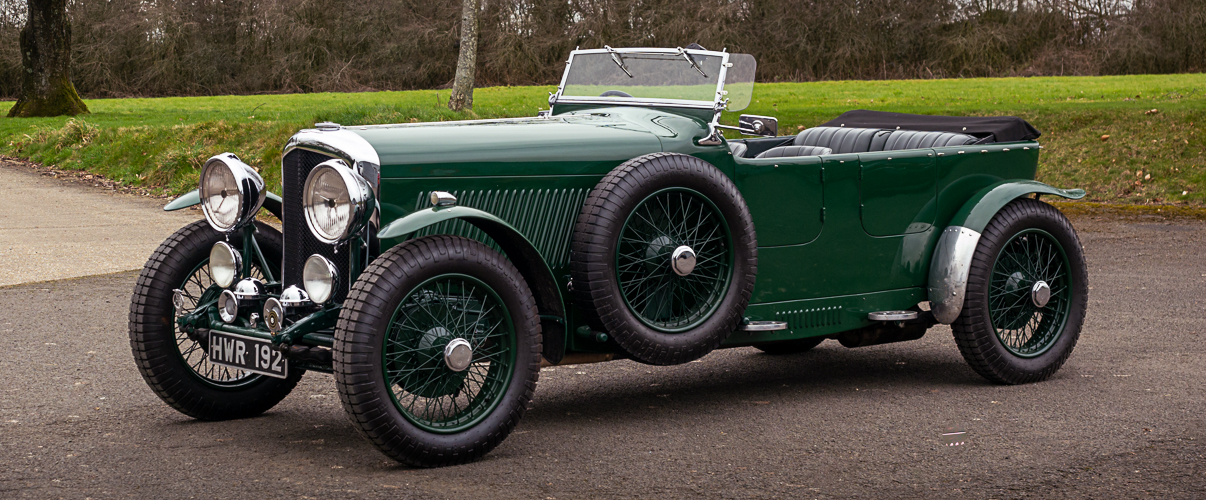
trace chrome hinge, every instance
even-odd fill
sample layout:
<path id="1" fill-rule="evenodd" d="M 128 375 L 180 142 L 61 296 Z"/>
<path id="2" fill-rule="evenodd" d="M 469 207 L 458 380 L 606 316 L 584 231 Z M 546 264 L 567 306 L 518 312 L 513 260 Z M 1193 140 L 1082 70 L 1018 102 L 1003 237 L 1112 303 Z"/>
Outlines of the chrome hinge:
<path id="1" fill-rule="evenodd" d="M 823 223 L 825 221 L 825 217 L 826 213 L 825 207 L 821 207 L 820 212 L 820 221 Z"/>

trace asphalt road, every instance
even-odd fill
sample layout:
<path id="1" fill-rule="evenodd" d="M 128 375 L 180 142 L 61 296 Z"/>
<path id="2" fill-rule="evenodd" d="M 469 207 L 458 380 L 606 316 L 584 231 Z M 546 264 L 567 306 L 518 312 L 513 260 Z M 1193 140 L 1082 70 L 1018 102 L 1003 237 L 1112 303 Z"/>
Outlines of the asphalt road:
<path id="1" fill-rule="evenodd" d="M 260 418 L 214 423 L 192 421 L 157 400 L 138 375 L 129 351 L 126 329 L 128 303 L 135 271 L 0 288 L 0 498 L 524 498 L 545 499 L 645 497 L 924 498 L 1206 498 L 1206 398 L 1206 224 L 1198 221 L 1154 219 L 1099 220 L 1076 218 L 1090 263 L 1091 304 L 1083 336 L 1068 364 L 1048 382 L 1013 387 L 987 384 L 965 365 L 946 327 L 933 328 L 921 341 L 849 350 L 831 341 L 802 356 L 771 357 L 749 348 L 721 351 L 684 366 L 654 368 L 626 361 L 544 369 L 534 403 L 516 432 L 483 460 L 468 465 L 432 470 L 410 469 L 389 461 L 361 438 L 346 420 L 330 376 L 310 373 L 284 402 Z M 964 430 L 963 445 L 946 446 L 949 429 Z"/>
<path id="2" fill-rule="evenodd" d="M 178 228 L 200 217 L 198 210 L 161 211 L 165 201 L 93 188 L 90 184 L 112 184 L 90 175 L 73 176 L 71 181 L 49 177 L 47 169 L 38 169 L 26 163 L 0 157 L 0 186 L 4 186 L 4 197 L 0 204 L 0 286 L 91 275 L 139 268 L 159 243 Z"/>

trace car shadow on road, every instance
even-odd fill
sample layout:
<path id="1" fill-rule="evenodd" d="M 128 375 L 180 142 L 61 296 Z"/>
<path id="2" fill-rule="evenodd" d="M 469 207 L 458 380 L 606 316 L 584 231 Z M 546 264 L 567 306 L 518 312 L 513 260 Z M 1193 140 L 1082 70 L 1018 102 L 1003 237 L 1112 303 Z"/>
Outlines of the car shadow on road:
<path id="1" fill-rule="evenodd" d="M 696 363 L 671 367 L 652 367 L 629 361 L 612 362 L 606 369 L 599 365 L 579 365 L 575 367 L 557 367 L 555 372 L 543 374 L 527 424 L 534 424 L 546 415 L 561 422 L 602 417 L 613 421 L 647 418 L 639 408 L 672 406 L 681 413 L 705 412 L 718 406 L 748 404 L 753 401 L 764 404 L 810 404 L 846 394 L 892 393 L 896 395 L 918 395 L 980 387 L 988 389 L 995 387 L 972 371 L 958 354 L 939 349 L 911 349 L 907 347 L 847 349 L 831 342 L 812 351 L 800 354 L 773 356 L 751 349 L 737 349 L 722 351 Z"/>
<path id="2" fill-rule="evenodd" d="M 939 348 L 888 347 L 845 349 L 832 342 L 810 352 L 795 355 L 771 356 L 752 349 L 731 349 L 715 353 L 697 363 L 658 368 L 626 360 L 594 365 L 559 366 L 544 372 L 531 407 L 520 428 L 539 435 L 544 431 L 594 425 L 602 419 L 612 426 L 632 426 L 665 417 L 666 410 L 698 420 L 721 411 L 740 411 L 751 406 L 789 411 L 797 407 L 822 408 L 835 398 L 903 397 L 932 398 L 943 396 L 935 393 L 994 387 L 970 370 L 959 355 Z M 286 403 L 258 418 L 223 422 L 205 422 L 182 419 L 164 431 L 170 434 L 215 436 L 236 443 L 254 443 L 254 454 L 383 471 L 409 468 L 376 453 L 348 422 L 340 405 L 314 405 L 314 400 L 295 393 Z M 508 453 L 493 453 L 482 460 L 503 459 Z"/>

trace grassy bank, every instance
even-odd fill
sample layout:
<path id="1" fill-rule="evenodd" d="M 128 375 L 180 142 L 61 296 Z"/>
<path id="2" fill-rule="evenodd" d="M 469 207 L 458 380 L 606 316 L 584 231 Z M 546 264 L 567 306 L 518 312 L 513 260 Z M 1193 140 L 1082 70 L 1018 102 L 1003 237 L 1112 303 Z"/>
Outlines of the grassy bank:
<path id="1" fill-rule="evenodd" d="M 1038 179 L 1058 186 L 1086 188 L 1091 201 L 1206 205 L 1206 74 L 1178 75 L 794 83 L 758 84 L 748 113 L 778 116 L 783 134 L 825 122 L 850 108 L 918 113 L 964 115 L 1012 115 L 1024 117 L 1042 131 L 1043 154 Z M 448 91 L 435 91 L 87 100 L 93 114 L 77 118 L 0 119 L 0 153 L 66 169 L 86 170 L 125 183 L 176 194 L 194 188 L 200 164 L 216 152 L 233 151 L 262 172 L 270 186 L 279 186 L 280 148 L 296 130 L 326 119 L 346 125 L 532 115 L 547 105 L 548 86 L 477 89 L 473 113 L 452 113 L 443 106 Z"/>

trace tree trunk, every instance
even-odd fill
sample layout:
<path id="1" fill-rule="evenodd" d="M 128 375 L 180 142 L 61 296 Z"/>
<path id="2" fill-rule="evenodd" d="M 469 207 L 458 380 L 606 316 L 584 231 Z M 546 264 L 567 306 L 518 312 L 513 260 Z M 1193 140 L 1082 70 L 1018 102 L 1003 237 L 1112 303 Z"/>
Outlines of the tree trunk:
<path id="1" fill-rule="evenodd" d="M 451 110 L 458 111 L 472 108 L 478 36 L 478 0 L 463 0 L 463 10 L 462 15 L 460 49 L 454 83 L 448 105 Z"/>
<path id="2" fill-rule="evenodd" d="M 28 21 L 20 33 L 20 46 L 24 71 L 20 97 L 8 114 L 9 117 L 24 117 L 74 115 L 88 113 L 88 109 L 79 96 L 70 79 L 71 54 L 70 45 L 70 27 L 66 11 L 66 0 L 28 0 Z"/>

